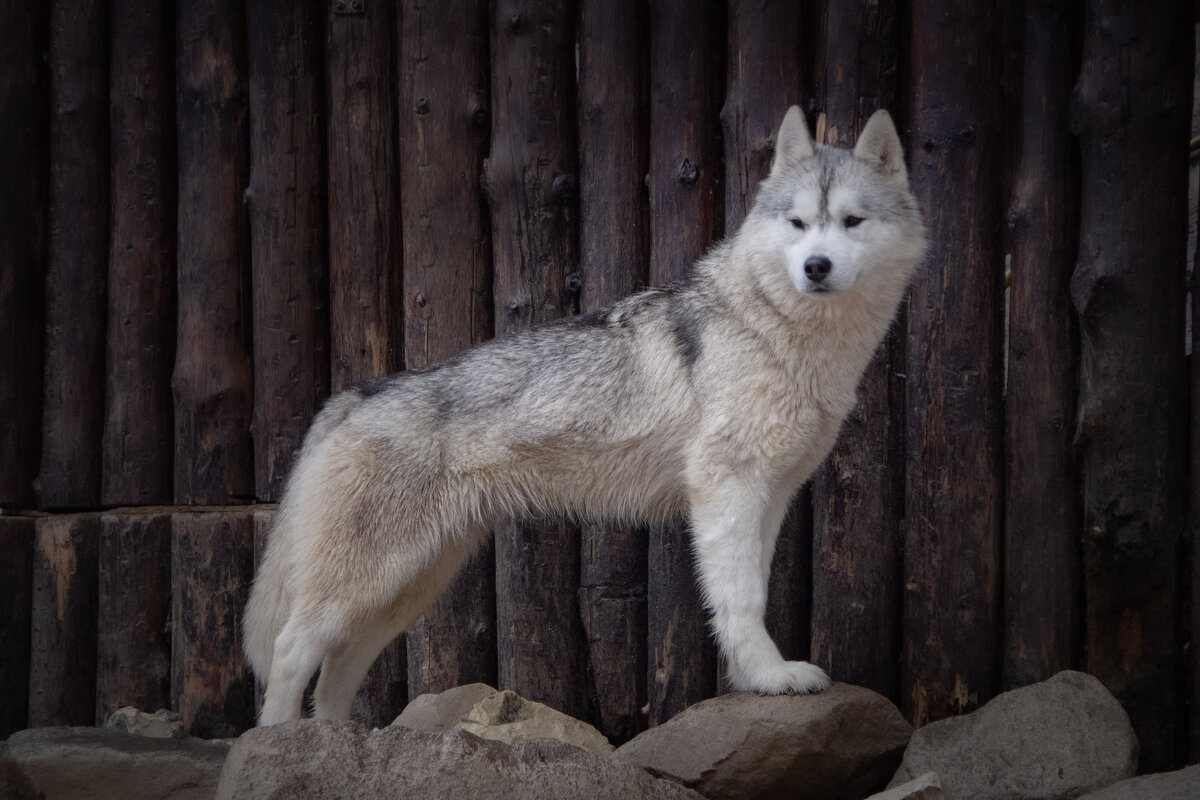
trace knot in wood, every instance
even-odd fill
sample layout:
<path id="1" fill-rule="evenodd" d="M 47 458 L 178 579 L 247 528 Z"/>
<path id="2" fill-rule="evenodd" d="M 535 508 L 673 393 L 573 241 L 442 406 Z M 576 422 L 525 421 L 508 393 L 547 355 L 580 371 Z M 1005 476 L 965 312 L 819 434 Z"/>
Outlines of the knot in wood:
<path id="1" fill-rule="evenodd" d="M 551 184 L 550 193 L 550 200 L 557 203 L 564 203 L 573 198 L 576 190 L 576 179 L 574 174 L 568 173 L 563 173 L 554 177 Z"/>
<path id="2" fill-rule="evenodd" d="M 958 136 L 960 142 L 969 147 L 973 146 L 976 141 L 976 129 L 972 126 L 967 126 L 961 130 Z"/>
<path id="3" fill-rule="evenodd" d="M 430 109 L 430 102 L 427 96 L 421 96 L 416 99 L 414 107 L 415 112 L 419 115 L 424 115 L 429 113 Z"/>
<path id="4" fill-rule="evenodd" d="M 418 307 L 423 308 L 426 306 L 428 301 L 426 296 L 422 292 L 418 292 L 415 294 L 414 301 Z"/>
<path id="5" fill-rule="evenodd" d="M 572 272 L 567 275 L 565 279 L 565 285 L 569 292 L 576 294 L 580 292 L 583 282 L 581 275 L 577 272 Z"/>
<path id="6" fill-rule="evenodd" d="M 698 178 L 698 170 L 689 159 L 685 158 L 680 165 L 678 172 L 679 181 L 686 184 L 692 184 L 696 182 Z"/>

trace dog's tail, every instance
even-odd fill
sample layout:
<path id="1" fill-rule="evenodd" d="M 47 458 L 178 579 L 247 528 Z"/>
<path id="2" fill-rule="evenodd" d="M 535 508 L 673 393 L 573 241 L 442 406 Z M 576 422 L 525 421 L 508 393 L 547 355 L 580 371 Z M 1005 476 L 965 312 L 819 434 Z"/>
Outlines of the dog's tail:
<path id="1" fill-rule="evenodd" d="M 284 527 L 285 517 L 277 514 L 263 559 L 257 570 L 243 619 L 243 647 L 248 660 L 259 681 L 265 683 L 269 674 L 276 640 L 288 617 L 292 602 L 291 589 L 293 568 L 282 540 L 288 537 Z"/>

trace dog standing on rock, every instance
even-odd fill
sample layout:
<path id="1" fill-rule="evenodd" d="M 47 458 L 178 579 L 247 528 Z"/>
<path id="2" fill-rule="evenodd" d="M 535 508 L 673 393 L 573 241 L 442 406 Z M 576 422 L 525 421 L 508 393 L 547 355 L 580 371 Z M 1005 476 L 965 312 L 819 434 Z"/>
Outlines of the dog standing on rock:
<path id="1" fill-rule="evenodd" d="M 260 725 L 300 718 L 304 688 L 319 667 L 315 716 L 348 719 L 357 688 L 382 648 L 419 619 L 498 520 L 512 515 L 547 513 L 630 522 L 656 522 L 687 515 L 702 591 L 732 688 L 769 694 L 819 692 L 830 680 L 816 665 L 784 660 L 763 626 L 769 571 L 778 532 L 792 496 L 830 452 L 865 368 L 890 325 L 925 248 L 925 231 L 907 178 L 899 136 L 886 111 L 872 115 L 853 151 L 814 145 L 798 107 L 791 107 L 781 125 L 772 169 L 741 229 L 697 262 L 688 278 L 675 286 L 641 292 L 596 313 L 568 318 L 487 343 L 434 366 L 365 382 L 332 398 L 313 421 L 288 482 L 245 615 L 245 649 L 256 675 L 267 682 Z"/>

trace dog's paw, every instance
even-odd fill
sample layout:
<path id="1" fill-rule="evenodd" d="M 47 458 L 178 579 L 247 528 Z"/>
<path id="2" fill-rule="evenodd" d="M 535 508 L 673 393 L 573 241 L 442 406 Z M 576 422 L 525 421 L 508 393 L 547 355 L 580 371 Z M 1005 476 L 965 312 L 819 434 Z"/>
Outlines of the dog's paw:
<path id="1" fill-rule="evenodd" d="M 808 694 L 823 691 L 831 685 L 831 680 L 821 668 L 807 662 L 799 661 L 780 661 L 780 663 L 759 669 L 754 675 L 745 675 L 733 683 L 735 688 L 767 695 L 792 694 Z"/>

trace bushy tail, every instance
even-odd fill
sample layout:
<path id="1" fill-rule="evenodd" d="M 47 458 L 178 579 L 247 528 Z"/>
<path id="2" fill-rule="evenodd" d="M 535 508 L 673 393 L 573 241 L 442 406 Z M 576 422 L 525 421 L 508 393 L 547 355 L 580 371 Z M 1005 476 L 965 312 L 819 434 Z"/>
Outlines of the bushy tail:
<path id="1" fill-rule="evenodd" d="M 286 621 L 291 607 L 291 575 L 293 570 L 284 541 L 288 536 L 282 511 L 277 514 L 263 559 L 257 570 L 243 620 L 243 647 L 251 667 L 260 682 L 265 683 L 270 671 L 275 641 Z"/>

